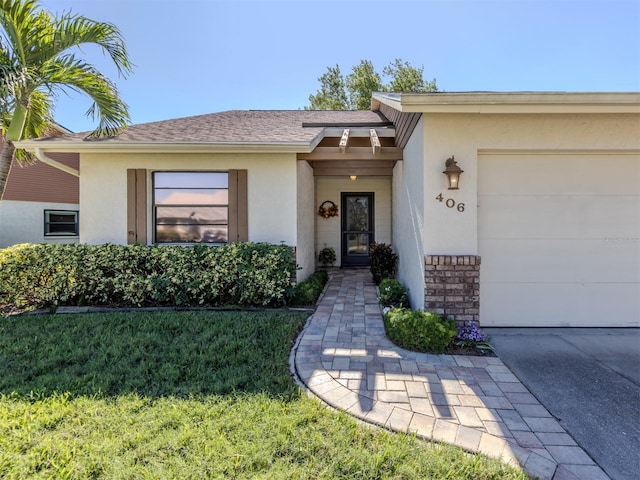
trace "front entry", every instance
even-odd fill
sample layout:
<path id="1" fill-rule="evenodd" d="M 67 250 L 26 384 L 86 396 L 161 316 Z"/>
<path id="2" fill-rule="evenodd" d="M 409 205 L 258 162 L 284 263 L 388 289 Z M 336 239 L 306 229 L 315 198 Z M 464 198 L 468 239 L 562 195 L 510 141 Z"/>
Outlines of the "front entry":
<path id="1" fill-rule="evenodd" d="M 343 212 L 341 224 L 341 265 L 346 267 L 353 266 L 369 265 L 369 245 L 375 241 L 374 230 L 374 193 L 369 192 L 367 193 L 341 193 L 341 211 Z"/>

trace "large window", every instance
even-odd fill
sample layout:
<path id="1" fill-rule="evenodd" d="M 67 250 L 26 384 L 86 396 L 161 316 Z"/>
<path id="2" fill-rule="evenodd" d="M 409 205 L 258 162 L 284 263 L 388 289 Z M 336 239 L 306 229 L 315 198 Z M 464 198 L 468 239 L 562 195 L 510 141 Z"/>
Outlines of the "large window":
<path id="1" fill-rule="evenodd" d="M 214 244 L 227 243 L 229 236 L 229 189 L 228 174 L 219 172 L 155 172 L 153 176 L 155 236 L 155 243 L 210 243 Z"/>
<path id="2" fill-rule="evenodd" d="M 56 210 L 44 210 L 44 236 L 78 236 L 79 232 L 78 223 L 78 211 Z"/>

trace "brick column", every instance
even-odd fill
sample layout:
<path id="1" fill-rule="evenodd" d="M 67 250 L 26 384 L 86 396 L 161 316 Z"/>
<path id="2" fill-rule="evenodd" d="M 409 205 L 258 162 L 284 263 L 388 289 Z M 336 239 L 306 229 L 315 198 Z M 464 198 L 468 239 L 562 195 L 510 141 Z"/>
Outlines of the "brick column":
<path id="1" fill-rule="evenodd" d="M 441 314 L 453 319 L 460 325 L 470 321 L 479 322 L 479 303 L 480 257 L 474 255 L 454 256 L 450 255 L 438 256 L 426 255 L 425 260 L 425 310 Z"/>

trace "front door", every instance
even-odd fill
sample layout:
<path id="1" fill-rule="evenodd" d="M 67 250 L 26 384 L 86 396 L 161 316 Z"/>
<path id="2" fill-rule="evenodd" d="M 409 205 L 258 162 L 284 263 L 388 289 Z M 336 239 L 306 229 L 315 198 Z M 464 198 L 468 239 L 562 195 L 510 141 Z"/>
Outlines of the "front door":
<path id="1" fill-rule="evenodd" d="M 341 225 L 341 266 L 348 266 L 369 265 L 369 245 L 374 242 L 374 217 L 373 213 L 374 203 L 374 193 L 341 193 L 341 209 L 343 213 Z"/>

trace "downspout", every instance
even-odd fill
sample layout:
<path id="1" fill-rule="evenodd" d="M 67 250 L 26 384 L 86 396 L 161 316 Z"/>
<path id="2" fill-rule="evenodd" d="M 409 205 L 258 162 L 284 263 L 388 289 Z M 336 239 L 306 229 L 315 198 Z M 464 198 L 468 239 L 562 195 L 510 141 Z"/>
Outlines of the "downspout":
<path id="1" fill-rule="evenodd" d="M 37 159 L 44 163 L 69 174 L 79 178 L 80 175 L 79 170 L 75 169 L 53 159 L 47 156 L 41 148 L 37 147 L 35 149 L 35 155 Z"/>

